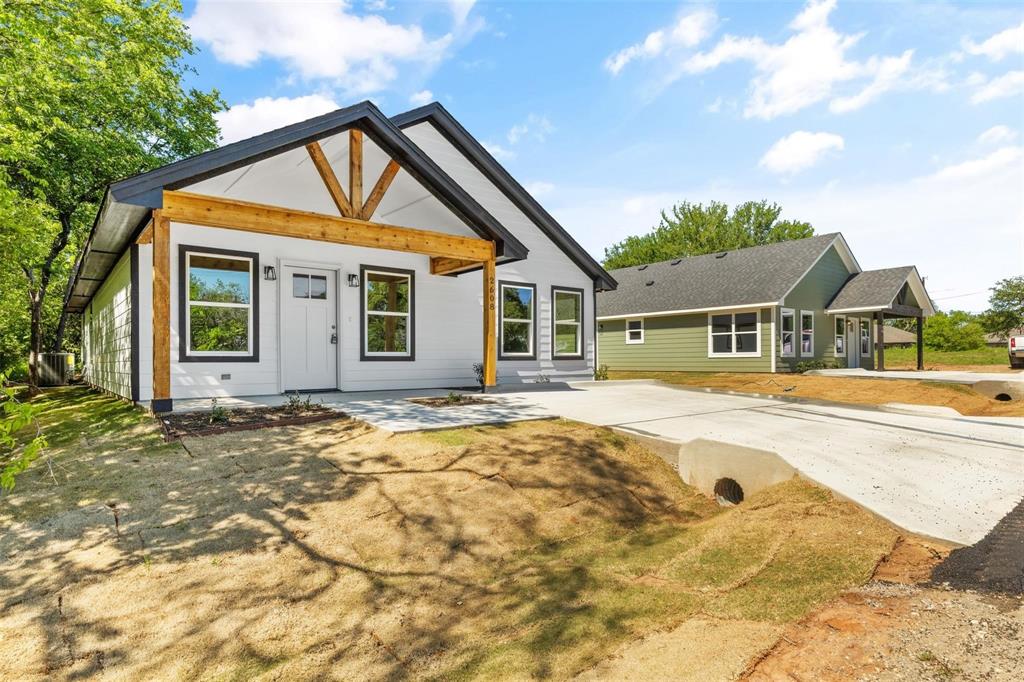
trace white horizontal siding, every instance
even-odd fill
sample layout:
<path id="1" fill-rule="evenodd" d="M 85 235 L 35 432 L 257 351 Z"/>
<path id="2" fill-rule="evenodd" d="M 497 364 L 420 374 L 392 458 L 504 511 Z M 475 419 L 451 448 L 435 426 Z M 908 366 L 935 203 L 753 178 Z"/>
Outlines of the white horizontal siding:
<path id="1" fill-rule="evenodd" d="M 84 377 L 89 383 L 122 397 L 131 399 L 131 291 L 130 258 L 127 251 L 93 297 L 86 311 L 83 330 L 87 340 L 83 345 Z"/>

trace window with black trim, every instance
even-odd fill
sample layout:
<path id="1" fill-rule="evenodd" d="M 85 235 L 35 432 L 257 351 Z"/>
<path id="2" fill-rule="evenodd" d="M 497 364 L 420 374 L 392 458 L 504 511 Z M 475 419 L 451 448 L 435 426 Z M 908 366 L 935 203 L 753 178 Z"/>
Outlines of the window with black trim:
<path id="1" fill-rule="evenodd" d="M 553 312 L 552 333 L 552 354 L 554 359 L 565 358 L 582 358 L 582 329 L 583 307 L 583 290 L 576 289 L 553 287 L 552 292 L 552 308 Z"/>
<path id="2" fill-rule="evenodd" d="M 836 357 L 845 357 L 846 353 L 845 344 L 846 324 L 846 320 L 844 316 L 837 316 L 834 321 L 834 353 Z"/>
<path id="3" fill-rule="evenodd" d="M 184 330 L 181 336 L 179 359 L 183 361 L 249 361 L 258 359 L 258 282 L 255 276 L 258 266 L 258 254 L 181 245 L 181 270 L 180 313 Z"/>
<path id="4" fill-rule="evenodd" d="M 363 320 L 362 324 L 363 332 L 362 359 L 390 359 L 407 360 L 413 358 L 414 319 L 414 275 L 412 271 L 365 267 L 361 271 Z"/>
<path id="5" fill-rule="evenodd" d="M 532 284 L 505 282 L 499 282 L 500 310 L 500 357 L 504 359 L 535 359 L 535 321 L 536 287 Z"/>
<path id="6" fill-rule="evenodd" d="M 781 341 L 781 357 L 793 357 L 795 354 L 795 310 L 783 308 L 781 312 L 780 337 Z"/>

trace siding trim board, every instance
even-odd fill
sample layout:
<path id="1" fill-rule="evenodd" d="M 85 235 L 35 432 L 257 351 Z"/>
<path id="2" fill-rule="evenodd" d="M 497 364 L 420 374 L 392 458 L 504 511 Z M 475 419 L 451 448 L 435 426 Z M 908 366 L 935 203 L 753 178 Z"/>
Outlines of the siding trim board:
<path id="1" fill-rule="evenodd" d="M 140 401 L 140 304 L 139 279 L 140 272 L 139 265 L 139 246 L 133 243 L 130 247 L 130 319 L 131 329 L 130 333 L 131 345 L 131 399 L 134 404 Z"/>
<path id="2" fill-rule="evenodd" d="M 685 315 L 708 312 L 723 311 L 739 311 L 761 309 L 770 307 L 780 305 L 781 301 L 769 301 L 771 302 L 751 303 L 707 308 L 685 309 L 653 312 L 638 314 L 638 313 L 597 317 L 597 321 L 634 319 Z"/>

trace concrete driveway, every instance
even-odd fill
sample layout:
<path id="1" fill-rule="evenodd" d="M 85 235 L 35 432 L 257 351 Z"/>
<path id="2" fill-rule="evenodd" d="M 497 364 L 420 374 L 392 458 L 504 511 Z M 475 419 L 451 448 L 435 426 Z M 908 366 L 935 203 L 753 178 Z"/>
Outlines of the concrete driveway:
<path id="1" fill-rule="evenodd" d="M 909 531 L 969 545 L 979 540 L 1024 497 L 1024 419 L 957 418 L 892 413 L 854 407 L 795 403 L 763 398 L 691 391 L 651 383 L 605 382 L 573 384 L 570 391 L 529 392 L 500 396 L 531 407 L 531 413 L 547 412 L 588 423 L 616 427 L 640 434 L 683 442 L 706 439 L 775 452 L 804 475 L 861 504 Z"/>

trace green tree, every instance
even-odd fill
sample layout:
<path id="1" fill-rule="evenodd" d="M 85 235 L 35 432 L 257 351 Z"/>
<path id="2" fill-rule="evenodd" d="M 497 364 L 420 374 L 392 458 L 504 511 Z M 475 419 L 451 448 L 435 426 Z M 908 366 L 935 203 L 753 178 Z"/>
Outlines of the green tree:
<path id="1" fill-rule="evenodd" d="M 5 104 L 0 110 L 0 168 L 6 172 L 7 186 L 25 202 L 37 202 L 45 207 L 46 222 L 33 228 L 34 249 L 28 249 L 19 261 L 6 263 L 21 271 L 29 318 L 30 382 L 37 384 L 38 374 L 35 358 L 43 349 L 45 335 L 55 350 L 63 345 L 65 315 L 59 311 L 54 329 L 43 328 L 47 302 L 52 289 L 62 290 L 70 274 L 75 255 L 82 245 L 106 186 L 114 181 L 211 148 L 219 136 L 214 114 L 224 107 L 219 94 L 186 87 L 185 79 L 191 70 L 183 60 L 195 50 L 176 0 L 49 0 L 37 3 L 0 0 L 0 90 Z M 21 228 L 6 222 L 0 229 L 12 233 Z"/>
<path id="2" fill-rule="evenodd" d="M 1003 336 L 1008 336 L 1014 331 L 1024 326 L 1024 276 L 1016 276 L 998 281 L 995 286 L 990 289 L 992 293 L 989 299 L 989 309 L 982 315 L 981 322 L 986 331 Z"/>
<path id="3" fill-rule="evenodd" d="M 673 206 L 670 213 L 662 210 L 660 223 L 648 234 L 631 236 L 605 249 L 604 267 L 612 269 L 683 257 L 699 255 L 814 236 L 814 229 L 809 223 L 789 220 L 779 220 L 782 210 L 779 205 L 762 200 L 738 205 L 731 212 L 726 204 L 712 201 L 707 205 L 684 202 Z"/>
<path id="4" fill-rule="evenodd" d="M 963 311 L 952 311 L 948 313 L 938 312 L 928 319 L 924 327 L 924 344 L 926 348 L 941 351 L 959 351 L 979 349 L 985 345 L 985 337 L 983 328 L 974 315 Z"/>

